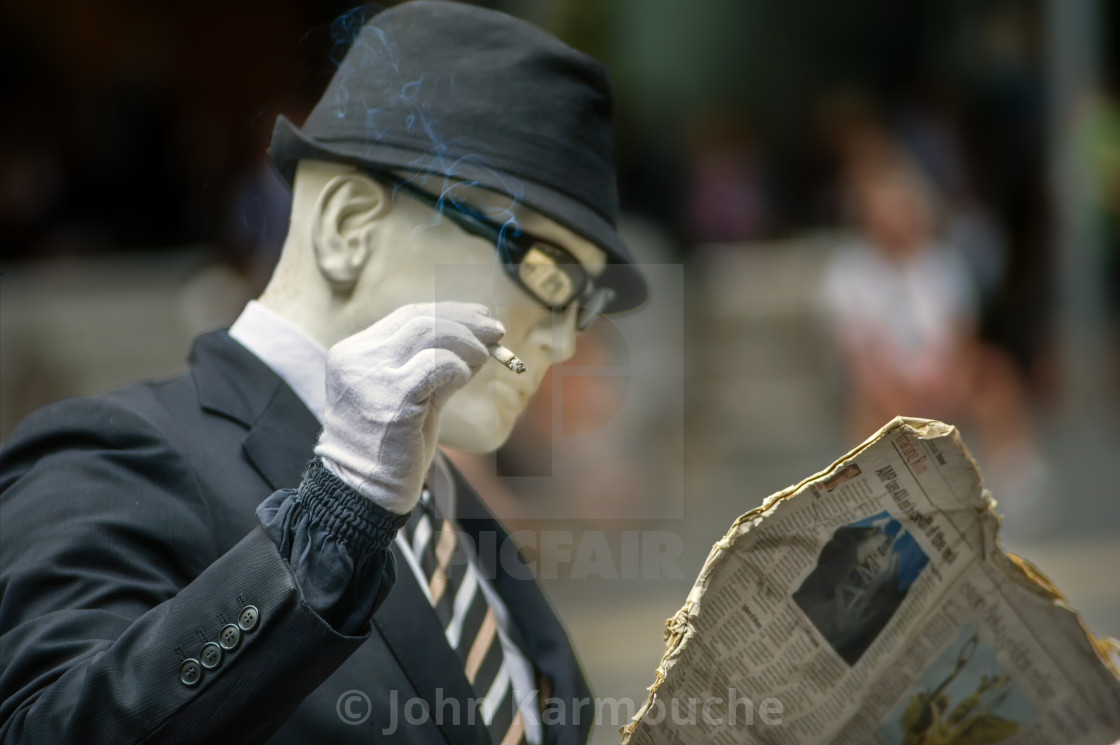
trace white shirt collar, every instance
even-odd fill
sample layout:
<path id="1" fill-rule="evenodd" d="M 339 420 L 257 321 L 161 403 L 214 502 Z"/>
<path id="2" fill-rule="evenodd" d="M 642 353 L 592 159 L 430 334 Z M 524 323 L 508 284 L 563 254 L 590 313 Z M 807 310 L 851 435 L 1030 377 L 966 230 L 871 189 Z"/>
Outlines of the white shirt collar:
<path id="1" fill-rule="evenodd" d="M 327 350 L 288 320 L 256 301 L 250 301 L 229 331 L 229 335 L 258 357 L 284 380 L 321 423 L 326 407 L 325 395 L 326 391 L 325 374 Z"/>

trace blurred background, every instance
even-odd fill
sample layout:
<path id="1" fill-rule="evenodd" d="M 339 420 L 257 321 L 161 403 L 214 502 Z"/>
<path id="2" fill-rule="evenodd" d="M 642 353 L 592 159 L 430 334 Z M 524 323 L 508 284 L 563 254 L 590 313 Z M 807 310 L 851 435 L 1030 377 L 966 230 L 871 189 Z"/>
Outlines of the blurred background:
<path id="1" fill-rule="evenodd" d="M 1039 564 L 1082 612 L 1095 633 L 1120 636 L 1120 486 L 1112 468 L 1120 450 L 1120 7 L 1102 0 L 496 0 L 484 3 L 538 24 L 611 66 L 619 98 L 616 141 L 624 219 L 621 227 L 643 262 L 680 267 L 660 299 L 675 309 L 683 328 L 681 358 L 669 365 L 630 431 L 592 441 L 559 462 L 550 435 L 593 429 L 620 394 L 617 377 L 547 380 L 511 444 L 492 461 L 456 456 L 516 527 L 573 530 L 621 545 L 625 532 L 661 531 L 678 537 L 680 574 L 656 581 L 561 577 L 544 581 L 579 650 L 599 696 L 642 698 L 661 652 L 662 623 L 682 602 L 712 543 L 765 496 L 825 467 L 896 414 L 938 418 L 959 425 L 1006 517 L 1003 542 Z M 335 20 L 353 7 L 336 0 L 140 3 L 135 0 L 0 3 L 0 69 L 6 70 L 0 111 L 0 438 L 43 402 L 184 370 L 189 340 L 230 321 L 264 285 L 285 235 L 289 198 L 264 154 L 276 114 L 302 122 L 346 43 Z M 608 366 L 659 329 L 640 315 L 586 333 L 572 367 Z M 532 453 L 554 452 L 549 494 L 527 493 L 517 476 L 540 471 Z M 571 520 L 543 519 L 539 504 L 570 506 Z M 668 519 L 653 503 L 667 498 L 681 507 Z M 617 742 L 614 727 L 599 727 L 594 741 Z"/>

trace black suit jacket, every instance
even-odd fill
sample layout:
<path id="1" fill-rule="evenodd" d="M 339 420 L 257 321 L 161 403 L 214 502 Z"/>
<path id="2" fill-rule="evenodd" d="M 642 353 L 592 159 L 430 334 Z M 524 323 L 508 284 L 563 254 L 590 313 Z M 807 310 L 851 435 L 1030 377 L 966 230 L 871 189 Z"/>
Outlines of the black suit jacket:
<path id="1" fill-rule="evenodd" d="M 412 572 L 388 562 L 382 581 L 393 585 L 364 637 L 339 635 L 304 602 L 289 567 L 258 522 L 254 508 L 274 490 L 297 487 L 319 431 L 318 422 L 280 377 L 222 331 L 196 340 L 189 374 L 165 381 L 137 384 L 97 397 L 63 401 L 36 412 L 13 433 L 0 454 L 0 739 L 5 743 L 332 742 L 487 743 L 482 723 L 456 722 L 446 702 L 440 725 L 434 711 L 438 701 L 471 699 L 471 688 Z M 587 740 L 591 709 L 583 708 L 576 723 L 572 703 L 591 696 L 563 629 L 534 581 L 517 579 L 491 563 L 495 587 L 510 610 L 514 634 L 553 696 L 567 702 L 566 722 L 543 729 L 549 745 L 574 745 Z M 195 686 L 180 682 L 182 658 L 191 657 L 247 604 L 259 609 L 259 623 Z M 462 529 L 482 541 L 504 540 L 507 535 L 457 473 Z M 416 696 L 430 701 L 434 715 L 412 727 L 389 709 Z M 339 700 L 349 690 L 367 696 L 373 713 L 360 726 L 344 722 L 345 714 L 364 715 L 365 699 Z M 395 719 L 399 727 L 389 736 L 382 732 Z"/>

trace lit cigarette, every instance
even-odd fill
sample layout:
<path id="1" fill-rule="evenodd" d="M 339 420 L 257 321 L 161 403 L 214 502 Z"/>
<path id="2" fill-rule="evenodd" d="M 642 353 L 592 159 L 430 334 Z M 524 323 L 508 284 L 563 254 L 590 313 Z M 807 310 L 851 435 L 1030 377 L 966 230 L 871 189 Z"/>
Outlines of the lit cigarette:
<path id="1" fill-rule="evenodd" d="M 490 356 L 512 371 L 520 374 L 524 373 L 526 369 L 524 363 L 509 349 L 499 344 L 492 344 L 487 346 Z"/>

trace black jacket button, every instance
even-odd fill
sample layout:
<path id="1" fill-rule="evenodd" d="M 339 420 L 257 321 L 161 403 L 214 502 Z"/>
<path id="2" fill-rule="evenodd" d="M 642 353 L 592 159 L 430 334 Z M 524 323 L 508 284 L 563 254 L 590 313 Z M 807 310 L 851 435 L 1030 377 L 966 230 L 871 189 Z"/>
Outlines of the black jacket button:
<path id="1" fill-rule="evenodd" d="M 241 630 L 246 631 L 250 631 L 256 627 L 259 619 L 258 609 L 252 605 L 248 605 L 242 609 L 238 617 L 238 624 Z"/>
<path id="2" fill-rule="evenodd" d="M 219 633 L 219 644 L 221 648 L 228 651 L 236 648 L 241 640 L 241 631 L 238 625 L 230 623 L 223 626 Z"/>
<path id="3" fill-rule="evenodd" d="M 192 686 L 196 685 L 200 682 L 202 675 L 202 668 L 198 660 L 193 658 L 189 658 L 182 662 L 180 669 L 180 679 L 181 683 L 187 686 Z"/>
<path id="4" fill-rule="evenodd" d="M 212 669 L 217 667 L 220 663 L 222 659 L 222 648 L 216 642 L 208 642 L 201 647 L 200 654 L 200 661 L 203 667 L 207 669 Z"/>

